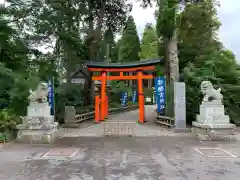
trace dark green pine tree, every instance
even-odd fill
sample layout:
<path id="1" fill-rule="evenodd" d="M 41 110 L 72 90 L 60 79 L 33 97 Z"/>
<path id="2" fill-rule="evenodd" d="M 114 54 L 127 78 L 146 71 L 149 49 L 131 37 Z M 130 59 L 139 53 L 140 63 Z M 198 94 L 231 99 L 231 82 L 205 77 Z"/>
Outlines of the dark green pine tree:
<path id="1" fill-rule="evenodd" d="M 106 43 L 108 45 L 109 51 L 109 57 L 111 61 L 111 63 L 116 63 L 117 61 L 117 45 L 114 39 L 113 31 L 111 30 L 109 30 L 105 33 Z M 106 51 L 107 53 L 107 50 Z"/>
<path id="2" fill-rule="evenodd" d="M 102 42 L 102 45 L 100 57 L 101 60 L 106 60 L 106 58 L 109 58 L 109 61 L 112 63 L 116 63 L 117 61 L 117 47 L 116 47 L 117 45 L 114 39 L 114 35 L 112 30 L 110 29 L 108 29 L 104 34 L 104 38 Z M 110 57 L 107 57 L 108 56 Z"/>
<path id="3" fill-rule="evenodd" d="M 140 60 L 139 56 L 140 48 L 140 43 L 136 28 L 136 26 L 134 20 L 132 16 L 130 16 L 127 21 L 127 23 L 122 35 L 119 46 L 119 62 L 125 62 L 138 61 Z"/>

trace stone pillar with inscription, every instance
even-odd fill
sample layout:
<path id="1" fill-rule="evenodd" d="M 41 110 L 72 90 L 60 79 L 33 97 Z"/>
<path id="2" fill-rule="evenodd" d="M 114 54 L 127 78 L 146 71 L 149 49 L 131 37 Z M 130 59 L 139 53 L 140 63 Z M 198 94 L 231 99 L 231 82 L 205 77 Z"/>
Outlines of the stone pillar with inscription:
<path id="1" fill-rule="evenodd" d="M 186 98 L 185 87 L 185 83 L 183 82 L 174 82 L 174 114 L 175 130 L 180 131 L 185 130 L 183 131 L 187 130 L 186 127 Z"/>
<path id="2" fill-rule="evenodd" d="M 194 136 L 201 140 L 218 140 L 225 139 L 223 140 L 235 139 L 236 127 L 236 125 L 230 123 L 230 119 L 228 115 L 225 115 L 224 106 L 222 103 L 222 97 L 221 92 L 220 94 L 221 89 L 216 90 L 215 88 L 214 90 L 212 83 L 209 81 L 203 81 L 201 85 L 201 90 L 204 96 L 203 100 L 200 106 L 200 114 L 198 114 L 196 118 L 196 122 L 192 122 L 192 132 Z"/>
<path id="3" fill-rule="evenodd" d="M 48 89 L 48 87 L 46 83 L 40 83 L 36 91 L 31 91 L 30 93 L 29 100 L 30 98 L 30 103 L 27 109 L 27 116 L 23 117 L 23 121 L 22 124 L 18 125 L 17 128 L 18 128 L 17 141 L 27 143 L 49 143 L 54 140 L 55 137 L 58 129 L 58 123 L 54 122 L 54 118 L 50 113 L 50 107 L 47 101 Z"/>

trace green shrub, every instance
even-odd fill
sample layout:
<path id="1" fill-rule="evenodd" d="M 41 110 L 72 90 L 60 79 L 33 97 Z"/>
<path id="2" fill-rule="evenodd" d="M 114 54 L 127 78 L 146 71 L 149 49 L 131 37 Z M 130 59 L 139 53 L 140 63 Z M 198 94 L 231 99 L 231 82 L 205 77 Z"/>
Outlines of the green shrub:
<path id="1" fill-rule="evenodd" d="M 1 133 L 0 131 L 0 143 L 4 143 L 10 141 L 11 139 L 11 138 L 10 134 L 5 132 L 6 133 Z"/>
<path id="2" fill-rule="evenodd" d="M 123 92 L 127 92 L 128 94 L 128 100 L 129 100 L 132 94 L 132 89 L 126 85 L 123 81 L 111 81 L 111 90 L 108 91 L 109 101 L 109 108 L 121 107 L 121 103 L 120 99 L 122 95 Z"/>
<path id="3" fill-rule="evenodd" d="M 8 140 L 16 137 L 17 131 L 17 124 L 21 123 L 21 121 L 20 117 L 16 116 L 16 114 L 10 109 L 2 109 L 4 110 L 0 110 L 0 132 L 2 133 L 0 139 L 2 139 L 4 137 Z"/>
<path id="4" fill-rule="evenodd" d="M 155 91 L 151 88 L 145 88 L 143 89 L 145 97 L 147 96 L 152 97 L 154 92 Z"/>
<path id="5" fill-rule="evenodd" d="M 86 107 L 84 102 L 86 101 L 86 95 L 84 94 L 85 92 L 82 86 L 74 84 L 63 84 L 56 88 L 55 95 L 55 107 L 56 113 L 55 111 L 56 117 L 59 123 L 63 123 L 64 119 L 64 116 L 65 106 L 70 106 L 81 107 L 81 109 L 85 109 L 88 107 Z"/>

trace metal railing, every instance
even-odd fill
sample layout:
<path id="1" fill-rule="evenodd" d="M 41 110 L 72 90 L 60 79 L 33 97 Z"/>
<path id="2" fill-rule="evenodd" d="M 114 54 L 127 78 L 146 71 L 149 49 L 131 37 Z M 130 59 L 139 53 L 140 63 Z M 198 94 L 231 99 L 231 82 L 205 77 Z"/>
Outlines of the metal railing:
<path id="1" fill-rule="evenodd" d="M 94 111 L 91 112 L 78 115 L 75 116 L 76 123 L 78 123 L 86 120 L 93 119 L 95 114 Z"/>
<path id="2" fill-rule="evenodd" d="M 173 117 L 163 116 L 158 115 L 156 120 L 156 124 L 170 128 L 173 128 L 174 126 L 174 118 Z"/>

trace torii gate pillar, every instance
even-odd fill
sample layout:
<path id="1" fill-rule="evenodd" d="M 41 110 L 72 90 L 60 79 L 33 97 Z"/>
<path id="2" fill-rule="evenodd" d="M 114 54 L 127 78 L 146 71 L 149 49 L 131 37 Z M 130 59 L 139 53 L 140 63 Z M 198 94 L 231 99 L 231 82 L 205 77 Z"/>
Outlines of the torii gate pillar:
<path id="1" fill-rule="evenodd" d="M 140 124 L 144 123 L 144 101 L 143 86 L 143 75 L 142 71 L 138 71 L 137 73 L 137 77 L 138 83 L 137 82 L 138 88 L 139 104 L 139 123 L 142 123 Z"/>

